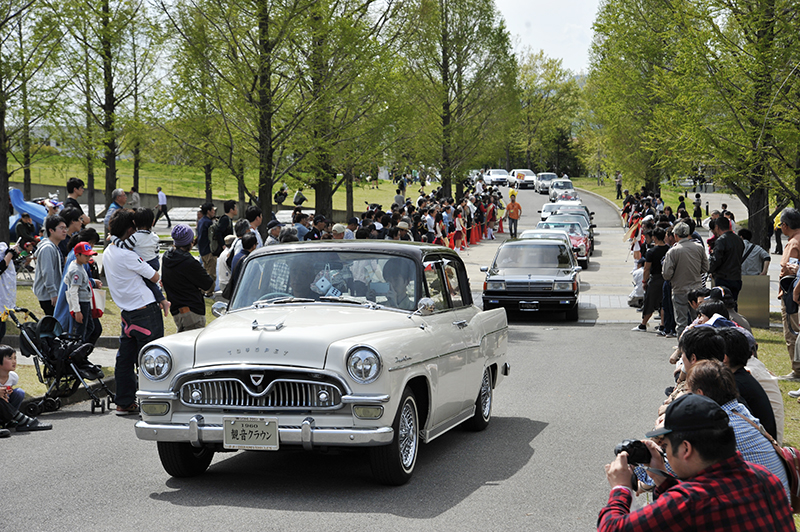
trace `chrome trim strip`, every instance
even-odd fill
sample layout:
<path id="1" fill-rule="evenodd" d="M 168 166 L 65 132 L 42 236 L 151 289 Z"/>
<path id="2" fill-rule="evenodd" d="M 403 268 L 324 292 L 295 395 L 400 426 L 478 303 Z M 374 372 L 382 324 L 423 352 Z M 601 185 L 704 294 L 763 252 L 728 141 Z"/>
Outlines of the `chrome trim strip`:
<path id="1" fill-rule="evenodd" d="M 423 439 L 426 443 L 428 443 L 451 429 L 461 423 L 471 418 L 475 412 L 475 405 L 473 404 L 470 408 L 448 420 L 431 429 L 420 431 Z"/>
<path id="2" fill-rule="evenodd" d="M 145 441 L 189 442 L 198 446 L 209 443 L 223 443 L 223 425 L 204 425 L 198 423 L 195 439 L 190 439 L 190 428 L 188 424 L 157 424 L 140 421 L 135 424 L 135 431 L 138 438 Z M 368 429 L 354 428 L 318 428 L 310 427 L 310 442 L 313 447 L 330 445 L 335 446 L 369 446 L 386 445 L 393 441 L 394 434 L 392 427 L 384 427 Z M 279 427 L 279 436 L 281 445 L 303 445 L 303 427 Z"/>
<path id="3" fill-rule="evenodd" d="M 158 392 L 142 390 L 136 391 L 136 396 L 140 401 L 147 400 L 177 400 L 178 396 L 176 392 Z"/>
<path id="4" fill-rule="evenodd" d="M 354 394 L 343 396 L 341 400 L 342 404 L 356 404 L 379 405 L 388 402 L 390 399 L 390 395 L 386 394 L 382 395 L 376 394 Z"/>
<path id="5" fill-rule="evenodd" d="M 404 369 L 428 362 L 451 354 L 460 352 L 466 350 L 463 348 L 441 354 L 439 354 L 426 358 L 426 359 L 392 367 L 388 369 L 389 372 Z"/>

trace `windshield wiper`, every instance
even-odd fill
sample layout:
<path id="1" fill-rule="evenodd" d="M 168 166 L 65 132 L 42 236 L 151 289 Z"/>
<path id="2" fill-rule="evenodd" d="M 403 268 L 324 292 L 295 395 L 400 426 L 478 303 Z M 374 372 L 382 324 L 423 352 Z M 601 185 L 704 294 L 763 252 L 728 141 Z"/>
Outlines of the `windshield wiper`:
<path id="1" fill-rule="evenodd" d="M 362 305 L 369 302 L 358 300 L 358 299 L 341 296 L 321 296 L 319 301 L 332 301 L 344 303 L 348 303 L 358 305 Z"/>
<path id="2" fill-rule="evenodd" d="M 287 297 L 285 298 L 271 300 L 259 301 L 255 302 L 253 306 L 257 308 L 273 304 L 298 303 L 313 302 L 316 300 L 308 298 Z"/>

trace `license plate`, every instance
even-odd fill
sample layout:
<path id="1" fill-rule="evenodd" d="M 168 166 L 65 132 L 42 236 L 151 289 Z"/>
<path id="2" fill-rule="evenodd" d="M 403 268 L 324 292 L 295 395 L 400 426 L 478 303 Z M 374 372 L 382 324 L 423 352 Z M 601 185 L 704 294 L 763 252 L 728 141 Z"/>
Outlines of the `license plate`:
<path id="1" fill-rule="evenodd" d="M 519 309 L 521 310 L 534 311 L 538 311 L 539 309 L 539 302 L 537 301 L 533 302 L 529 302 L 521 301 L 519 304 Z"/>
<path id="2" fill-rule="evenodd" d="M 248 417 L 223 417 L 223 446 L 227 449 L 266 450 L 279 450 L 279 443 L 278 423 L 276 418 Z"/>

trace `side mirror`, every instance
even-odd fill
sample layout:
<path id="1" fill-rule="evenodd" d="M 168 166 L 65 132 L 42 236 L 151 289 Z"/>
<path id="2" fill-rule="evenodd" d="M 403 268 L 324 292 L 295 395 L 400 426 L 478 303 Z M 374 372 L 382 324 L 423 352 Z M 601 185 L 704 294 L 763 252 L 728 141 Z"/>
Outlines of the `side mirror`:
<path id="1" fill-rule="evenodd" d="M 543 212 L 540 210 L 536 212 L 541 213 Z"/>
<path id="2" fill-rule="evenodd" d="M 433 299 L 429 298 L 421 298 L 418 303 L 418 313 L 423 316 L 427 316 L 433 314 L 435 310 L 435 303 Z"/>
<path id="3" fill-rule="evenodd" d="M 580 266 L 575 266 L 573 270 L 576 273 L 578 273 L 582 271 L 584 269 Z"/>
<path id="4" fill-rule="evenodd" d="M 590 216 L 592 216 L 596 213 L 593 211 L 591 213 L 590 211 Z"/>
<path id="5" fill-rule="evenodd" d="M 596 224 L 590 224 L 590 228 L 596 228 Z"/>
<path id="6" fill-rule="evenodd" d="M 228 308 L 228 304 L 222 301 L 218 301 L 213 304 L 211 309 L 212 313 L 215 317 L 220 317 L 226 313 Z"/>
<path id="7" fill-rule="evenodd" d="M 488 271 L 488 267 L 486 266 L 482 266 L 481 268 L 480 266 L 480 271 L 482 272 L 486 272 Z"/>

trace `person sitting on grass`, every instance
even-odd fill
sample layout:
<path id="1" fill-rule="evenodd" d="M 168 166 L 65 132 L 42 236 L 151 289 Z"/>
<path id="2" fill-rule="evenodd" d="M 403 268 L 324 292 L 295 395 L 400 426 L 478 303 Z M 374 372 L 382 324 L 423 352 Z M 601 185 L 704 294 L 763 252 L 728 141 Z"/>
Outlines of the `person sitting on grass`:
<path id="1" fill-rule="evenodd" d="M 17 432 L 39 431 L 52 429 L 52 425 L 47 423 L 41 422 L 22 413 L 11 401 L 13 392 L 11 386 L 0 386 L 0 438 L 6 437 L 10 436 L 9 428 L 15 428 Z M 6 360 L 11 359 L 15 368 L 15 350 L 8 345 L 0 344 L 0 357 L 2 357 L 4 369 L 7 363 Z"/>
<path id="2" fill-rule="evenodd" d="M 14 349 L 6 345 L 0 345 L 0 387 L 5 387 L 9 393 L 8 400 L 11 405 L 19 409 L 26 394 L 22 388 L 13 388 L 19 381 L 19 375 L 15 372 L 17 365 L 17 358 Z"/>

